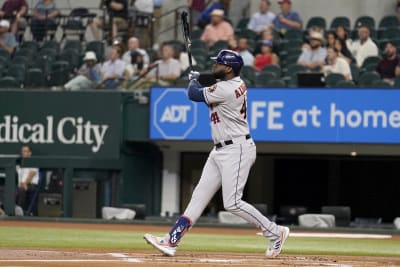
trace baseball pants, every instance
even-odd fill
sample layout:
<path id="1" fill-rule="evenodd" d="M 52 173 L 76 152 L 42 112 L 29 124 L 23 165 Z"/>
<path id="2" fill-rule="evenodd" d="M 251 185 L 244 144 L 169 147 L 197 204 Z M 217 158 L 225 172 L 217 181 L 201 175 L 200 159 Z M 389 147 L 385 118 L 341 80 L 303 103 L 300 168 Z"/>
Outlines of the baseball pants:
<path id="1" fill-rule="evenodd" d="M 223 202 L 225 210 L 239 216 L 262 230 L 264 236 L 270 239 L 276 239 L 279 235 L 279 229 L 277 225 L 264 216 L 253 206 L 242 200 L 243 191 L 246 184 L 251 166 L 254 164 L 256 157 L 256 146 L 251 138 L 218 148 L 215 147 L 210 153 L 206 163 L 203 169 L 201 177 L 192 195 L 190 202 L 185 210 L 184 215 L 190 218 L 193 224 L 198 220 L 207 205 L 222 185 Z"/>

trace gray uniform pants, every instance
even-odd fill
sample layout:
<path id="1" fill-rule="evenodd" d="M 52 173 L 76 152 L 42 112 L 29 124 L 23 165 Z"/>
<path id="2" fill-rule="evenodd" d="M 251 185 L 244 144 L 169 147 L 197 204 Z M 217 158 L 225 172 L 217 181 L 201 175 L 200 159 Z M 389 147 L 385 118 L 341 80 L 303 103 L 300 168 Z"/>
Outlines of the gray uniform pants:
<path id="1" fill-rule="evenodd" d="M 223 203 L 226 210 L 234 214 L 239 216 L 262 230 L 264 236 L 270 239 L 276 239 L 279 235 L 279 229 L 277 225 L 264 216 L 254 207 L 241 199 L 243 194 L 243 190 L 247 181 L 250 169 L 256 158 L 256 147 L 252 139 L 247 140 L 243 139 L 221 148 L 214 148 L 210 153 L 204 168 L 199 182 L 194 191 L 190 202 L 183 215 L 189 217 L 192 221 L 192 225 L 196 222 L 211 199 L 218 190 L 222 186 Z"/>

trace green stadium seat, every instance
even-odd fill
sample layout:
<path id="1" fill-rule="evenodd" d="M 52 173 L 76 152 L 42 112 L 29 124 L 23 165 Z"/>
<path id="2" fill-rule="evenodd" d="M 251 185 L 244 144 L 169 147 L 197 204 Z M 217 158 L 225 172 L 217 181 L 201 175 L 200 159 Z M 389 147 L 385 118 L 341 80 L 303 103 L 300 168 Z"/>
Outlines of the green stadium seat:
<path id="1" fill-rule="evenodd" d="M 343 80 L 338 82 L 332 87 L 337 88 L 355 88 L 356 86 L 354 82 L 350 80 Z"/>
<path id="2" fill-rule="evenodd" d="M 330 25 L 330 29 L 335 29 L 339 26 L 343 26 L 344 28 L 349 29 L 351 28 L 350 21 L 350 19 L 348 17 L 344 16 L 336 16 L 338 17 L 334 17 Z"/>
<path id="3" fill-rule="evenodd" d="M 314 16 L 309 19 L 306 25 L 306 29 L 308 29 L 312 28 L 317 27 L 323 30 L 325 30 L 327 25 L 325 18 L 320 16 Z"/>
<path id="4" fill-rule="evenodd" d="M 366 25 L 370 28 L 368 29 L 375 29 L 375 19 L 371 16 L 361 16 L 357 18 L 354 24 L 354 27 L 352 28 L 356 29 L 360 26 L 362 25 Z"/>
<path id="5" fill-rule="evenodd" d="M 329 73 L 325 78 L 326 87 L 335 87 L 338 82 L 345 80 L 345 78 L 342 74 L 338 73 Z"/>
<path id="6" fill-rule="evenodd" d="M 42 70 L 38 68 L 31 68 L 26 71 L 26 76 L 24 86 L 25 84 L 25 88 L 42 88 L 47 86 L 45 85 L 47 85 L 45 76 Z"/>
<path id="7" fill-rule="evenodd" d="M 377 73 L 373 71 L 369 71 L 362 73 L 358 79 L 357 82 L 358 87 L 373 87 L 373 82 L 374 82 L 381 79 L 378 73 Z"/>
<path id="8" fill-rule="evenodd" d="M 10 76 L 5 76 L 0 78 L 0 88 L 5 89 L 20 89 L 21 87 L 21 85 L 14 77 Z"/>

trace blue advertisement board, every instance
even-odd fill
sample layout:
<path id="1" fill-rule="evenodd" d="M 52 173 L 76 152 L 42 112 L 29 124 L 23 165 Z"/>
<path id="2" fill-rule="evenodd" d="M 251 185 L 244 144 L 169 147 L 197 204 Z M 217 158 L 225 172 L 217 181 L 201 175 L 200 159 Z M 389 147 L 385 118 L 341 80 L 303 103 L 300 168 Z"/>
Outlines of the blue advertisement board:
<path id="1" fill-rule="evenodd" d="M 321 143 L 359 143 L 400 144 L 400 90 L 374 89 L 329 89 L 325 88 L 317 89 L 270 89 L 248 88 L 248 121 L 252 137 L 257 141 L 272 142 Z M 196 103 L 189 100 L 185 88 L 152 88 L 151 92 L 150 127 L 150 139 L 157 140 L 211 140 L 211 133 L 208 106 L 204 103 Z"/>

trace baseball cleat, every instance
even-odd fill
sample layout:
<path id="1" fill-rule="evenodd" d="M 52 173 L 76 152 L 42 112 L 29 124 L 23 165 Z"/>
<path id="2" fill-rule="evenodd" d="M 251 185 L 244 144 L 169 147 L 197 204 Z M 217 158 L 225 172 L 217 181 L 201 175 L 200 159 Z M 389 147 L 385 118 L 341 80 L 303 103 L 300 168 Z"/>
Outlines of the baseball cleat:
<path id="1" fill-rule="evenodd" d="M 274 258 L 278 256 L 280 253 L 284 244 L 284 243 L 289 235 L 290 230 L 289 229 L 288 227 L 280 226 L 280 237 L 272 242 L 271 240 L 268 248 L 266 252 L 266 256 L 270 258 Z"/>
<path id="2" fill-rule="evenodd" d="M 165 255 L 173 257 L 174 256 L 176 251 L 176 247 L 169 244 L 169 234 L 165 234 L 167 235 L 163 237 L 158 237 L 150 234 L 146 234 L 145 233 L 144 238 L 148 244 L 149 244 L 158 250 Z"/>

